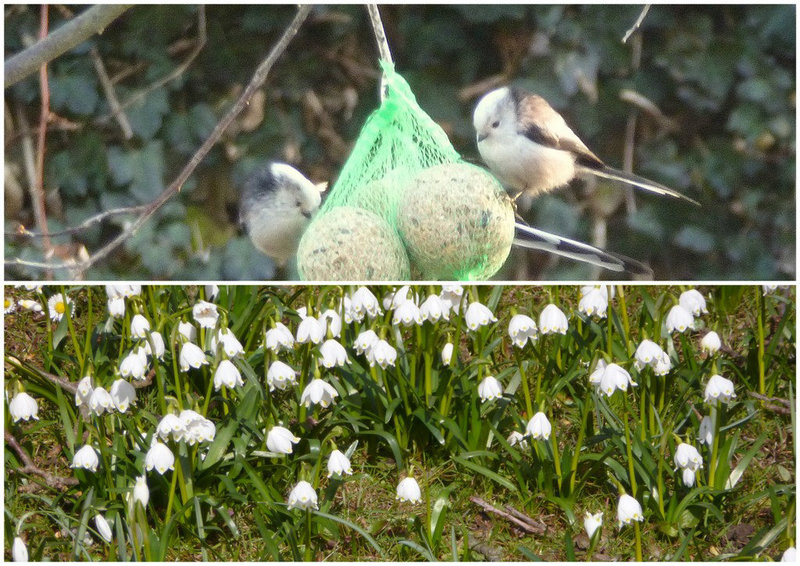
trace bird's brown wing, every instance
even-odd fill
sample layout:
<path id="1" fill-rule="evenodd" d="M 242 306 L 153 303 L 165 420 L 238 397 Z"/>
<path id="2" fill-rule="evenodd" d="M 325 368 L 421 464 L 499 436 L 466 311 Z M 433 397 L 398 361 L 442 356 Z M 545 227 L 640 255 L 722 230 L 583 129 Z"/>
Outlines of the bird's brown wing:
<path id="1" fill-rule="evenodd" d="M 559 113 L 555 111 L 545 99 L 540 96 L 526 92 L 517 88 L 512 88 L 511 92 L 514 99 L 520 121 L 520 128 L 519 133 L 531 140 L 543 146 L 570 152 L 574 155 L 577 163 L 590 168 L 599 168 L 604 167 L 604 163 L 592 152 L 585 145 L 569 127 Z"/>

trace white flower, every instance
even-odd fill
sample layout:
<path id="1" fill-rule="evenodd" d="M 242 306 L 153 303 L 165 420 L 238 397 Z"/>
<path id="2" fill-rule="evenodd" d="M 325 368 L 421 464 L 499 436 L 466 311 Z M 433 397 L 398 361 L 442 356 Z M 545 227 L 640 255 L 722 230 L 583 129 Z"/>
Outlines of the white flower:
<path id="1" fill-rule="evenodd" d="M 699 316 L 702 314 L 708 313 L 706 306 L 706 302 L 702 294 L 698 290 L 691 289 L 680 294 L 679 301 L 679 305 L 683 307 L 695 316 Z"/>
<path id="2" fill-rule="evenodd" d="M 75 397 L 75 402 L 77 408 L 88 403 L 93 391 L 92 378 L 89 374 L 78 382 Z"/>
<path id="3" fill-rule="evenodd" d="M 795 547 L 788 547 L 784 552 L 781 558 L 781 562 L 787 562 L 796 563 L 796 551 Z M 16 545 L 16 538 L 15 543 Z"/>
<path id="4" fill-rule="evenodd" d="M 18 392 L 13 398 L 9 404 L 9 411 L 12 417 L 13 422 L 17 422 L 21 420 L 27 421 L 31 419 L 38 420 L 38 404 L 35 399 L 25 392 Z"/>
<path id="5" fill-rule="evenodd" d="M 658 376 L 663 376 L 667 374 L 671 369 L 671 360 L 668 354 L 665 351 L 656 361 L 652 367 L 655 375 Z"/>
<path id="6" fill-rule="evenodd" d="M 191 323 L 181 321 L 178 325 L 178 332 L 188 340 L 188 341 L 193 342 L 197 339 L 197 331 L 195 327 Z"/>
<path id="7" fill-rule="evenodd" d="M 593 514 L 588 511 L 585 511 L 584 526 L 587 536 L 591 539 L 593 535 L 602 525 L 602 521 L 603 513 L 601 512 Z"/>
<path id="8" fill-rule="evenodd" d="M 230 388 L 244 385 L 240 372 L 236 366 L 229 360 L 222 360 L 219 364 L 214 375 L 214 383 L 215 391 L 217 391 L 223 386 Z"/>
<path id="9" fill-rule="evenodd" d="M 96 387 L 93 391 L 89 399 L 89 407 L 92 414 L 101 415 L 106 411 L 111 412 L 114 407 L 114 402 L 108 391 L 107 391 L 102 387 Z"/>
<path id="10" fill-rule="evenodd" d="M 711 446 L 713 442 L 714 426 L 713 420 L 710 416 L 706 415 L 703 418 L 700 424 L 698 432 L 698 440 L 701 444 L 705 444 L 707 446 Z"/>
<path id="11" fill-rule="evenodd" d="M 537 338 L 537 326 L 534 320 L 529 316 L 522 314 L 516 314 L 510 320 L 508 329 L 508 333 L 515 346 L 522 349 L 529 341 L 534 342 Z"/>
<path id="12" fill-rule="evenodd" d="M 593 285 L 585 285 L 581 286 L 579 294 L 579 298 L 581 298 L 593 291 L 600 291 L 607 297 L 611 296 L 612 300 L 615 296 L 615 287 L 601 284 L 597 284 Z"/>
<path id="13" fill-rule="evenodd" d="M 265 347 L 274 353 L 276 353 L 282 348 L 290 351 L 294 345 L 294 338 L 290 330 L 285 325 L 280 322 L 277 322 L 274 327 L 266 332 L 265 339 Z"/>
<path id="14" fill-rule="evenodd" d="M 215 426 L 213 422 L 192 410 L 182 410 L 179 417 L 185 428 L 185 432 L 182 438 L 190 445 L 213 441 L 216 431 Z"/>
<path id="15" fill-rule="evenodd" d="M 350 461 L 345 454 L 338 450 L 333 450 L 330 455 L 327 464 L 328 474 L 328 478 L 333 476 L 352 475 L 352 470 Z"/>
<path id="16" fill-rule="evenodd" d="M 691 312 L 680 305 L 675 305 L 669 311 L 666 318 L 666 326 L 667 330 L 670 334 L 676 331 L 682 333 L 689 329 L 694 329 L 694 318 Z"/>
<path id="17" fill-rule="evenodd" d="M 453 348 L 454 348 L 452 343 L 448 342 L 443 348 L 441 354 L 441 359 L 444 366 L 450 367 L 453 353 Z"/>
<path id="18" fill-rule="evenodd" d="M 146 355 L 151 356 L 155 354 L 155 358 L 162 359 L 165 353 L 165 345 L 163 337 L 158 331 L 152 331 L 147 341 L 144 342 L 144 351 Z"/>
<path id="19" fill-rule="evenodd" d="M 204 352 L 196 345 L 190 342 L 188 342 L 183 344 L 179 356 L 179 364 L 181 371 L 187 372 L 191 368 L 198 368 L 209 363 L 205 356 Z"/>
<path id="20" fill-rule="evenodd" d="M 413 301 L 407 300 L 395 307 L 392 319 L 392 324 L 397 325 L 402 323 L 403 326 L 409 326 L 414 324 L 419 325 L 423 325 L 423 319 L 419 308 Z"/>
<path id="21" fill-rule="evenodd" d="M 693 446 L 687 443 L 680 443 L 676 449 L 674 456 L 674 460 L 677 467 L 684 469 L 688 468 L 694 471 L 703 468 L 703 459 L 698 450 Z"/>
<path id="22" fill-rule="evenodd" d="M 467 327 L 471 330 L 474 331 L 481 327 L 497 321 L 497 319 L 491 311 L 491 310 L 479 302 L 473 302 L 468 306 L 464 316 Z"/>
<path id="23" fill-rule="evenodd" d="M 341 334 L 342 324 L 341 316 L 334 310 L 328 309 L 320 316 L 318 320 L 323 329 L 323 335 L 329 327 L 332 337 L 340 337 Z"/>
<path id="24" fill-rule="evenodd" d="M 303 510 L 312 509 L 318 509 L 317 499 L 317 495 L 310 483 L 303 481 L 299 481 L 291 491 L 288 498 L 288 509 L 299 509 Z"/>
<path id="25" fill-rule="evenodd" d="M 150 329 L 150 323 L 142 314 L 135 314 L 131 321 L 131 326 L 130 333 L 132 338 L 137 339 L 145 339 Z"/>
<path id="26" fill-rule="evenodd" d="M 445 302 L 449 304 L 449 308 L 458 315 L 463 294 L 463 286 L 456 284 L 450 285 L 446 284 L 443 285 L 439 297 Z"/>
<path id="27" fill-rule="evenodd" d="M 692 487 L 695 482 L 696 471 L 690 468 L 684 468 L 682 471 L 682 477 L 685 487 Z"/>
<path id="28" fill-rule="evenodd" d="M 67 310 L 67 308 L 71 306 L 73 302 L 70 298 L 60 293 L 51 296 L 48 300 L 48 308 L 50 319 L 54 321 L 60 321 Z"/>
<path id="29" fill-rule="evenodd" d="M 766 284 L 762 285 L 762 295 L 765 296 L 776 291 L 777 290 L 779 286 L 774 284 Z"/>
<path id="30" fill-rule="evenodd" d="M 563 335 L 567 333 L 568 325 L 567 318 L 563 311 L 554 304 L 548 304 L 539 315 L 539 331 L 544 335 L 558 333 Z"/>
<path id="31" fill-rule="evenodd" d="M 301 439 L 293 435 L 289 429 L 281 426 L 273 426 L 270 430 L 267 436 L 266 445 L 269 451 L 280 454 L 292 454 L 293 450 L 293 444 L 297 444 Z"/>
<path id="32" fill-rule="evenodd" d="M 625 525 L 629 525 L 633 521 L 643 521 L 643 516 L 642 507 L 636 499 L 624 493 L 620 498 L 618 504 L 618 513 L 617 513 L 620 529 Z"/>
<path id="33" fill-rule="evenodd" d="M 606 316 L 608 305 L 608 297 L 606 292 L 596 288 L 592 288 L 589 292 L 582 296 L 579 302 L 578 310 L 582 313 L 588 316 L 593 316 L 595 315 L 601 318 L 605 318 Z"/>
<path id="34" fill-rule="evenodd" d="M 116 318 L 120 318 L 124 317 L 126 308 L 125 299 L 122 297 L 116 297 L 112 298 L 109 298 L 107 303 L 110 316 Z"/>
<path id="35" fill-rule="evenodd" d="M 404 285 L 394 292 L 391 292 L 384 296 L 383 301 L 383 305 L 384 309 L 389 310 L 396 308 L 408 299 L 418 304 L 418 298 L 415 294 L 409 297 L 410 285 Z"/>
<path id="36" fill-rule="evenodd" d="M 321 379 L 314 379 L 306 386 L 301 396 L 301 404 L 309 407 L 313 404 L 318 404 L 325 408 L 333 403 L 338 394 L 335 388 Z"/>
<path id="37" fill-rule="evenodd" d="M 226 328 L 220 328 L 216 336 L 212 336 L 210 342 L 210 348 L 212 352 L 216 352 L 218 342 L 222 345 L 222 348 L 228 358 L 233 358 L 244 353 L 242 345 L 231 330 Z"/>
<path id="38" fill-rule="evenodd" d="M 26 310 L 32 311 L 33 313 L 38 314 L 43 312 L 43 309 L 40 303 L 35 300 L 29 299 L 20 299 L 17 303 L 18 306 Z"/>
<path id="39" fill-rule="evenodd" d="M 421 491 L 417 482 L 414 478 L 409 476 L 399 482 L 396 491 L 396 499 L 404 502 L 417 503 L 421 501 Z"/>
<path id="40" fill-rule="evenodd" d="M 606 363 L 604 359 L 600 358 L 597 362 L 595 369 L 589 376 L 588 380 L 590 384 L 596 386 L 594 387 L 599 388 L 603 375 L 608 364 Z"/>
<path id="41" fill-rule="evenodd" d="M 354 343 L 357 354 L 363 354 L 371 349 L 373 345 L 379 341 L 379 338 L 373 330 L 367 330 L 360 332 Z"/>
<path id="42" fill-rule="evenodd" d="M 274 391 L 276 388 L 284 391 L 287 387 L 296 383 L 296 376 L 298 372 L 283 362 L 276 360 L 270 366 L 267 375 L 267 381 L 270 391 Z"/>
<path id="43" fill-rule="evenodd" d="M 437 295 L 430 295 L 422 304 L 419 309 L 420 314 L 424 322 L 426 320 L 432 323 L 436 323 L 441 319 L 447 320 L 449 316 L 450 304 L 445 302 Z"/>
<path id="44" fill-rule="evenodd" d="M 99 459 L 96 451 L 91 445 L 85 445 L 75 453 L 70 467 L 74 469 L 79 468 L 86 469 L 96 473 L 99 463 Z"/>
<path id="45" fill-rule="evenodd" d="M 367 357 L 371 368 L 377 363 L 383 370 L 390 365 L 394 367 L 397 355 L 396 349 L 384 340 L 378 340 L 368 351 Z"/>
<path id="46" fill-rule="evenodd" d="M 4 296 L 4 314 L 9 314 L 13 313 L 16 309 L 16 304 L 13 300 L 6 296 Z"/>
<path id="47" fill-rule="evenodd" d="M 319 348 L 320 353 L 322 358 L 321 363 L 325 368 L 330 368 L 338 366 L 342 366 L 349 362 L 345 348 L 340 343 L 333 339 L 328 339 Z"/>
<path id="48" fill-rule="evenodd" d="M 538 412 L 531 418 L 526 427 L 526 436 L 530 436 L 535 440 L 541 439 L 548 440 L 552 431 L 552 427 L 546 415 L 542 412 Z"/>
<path id="49" fill-rule="evenodd" d="M 364 317 L 365 314 L 372 318 L 374 318 L 382 313 L 378 299 L 375 296 L 367 287 L 359 287 L 353 294 L 351 300 L 351 309 L 354 319 L 360 322 Z"/>
<path id="50" fill-rule="evenodd" d="M 219 286 L 215 284 L 208 284 L 204 286 L 205 294 L 208 300 L 212 301 L 218 296 L 219 292 Z"/>
<path id="51" fill-rule="evenodd" d="M 637 385 L 632 379 L 629 373 L 619 365 L 612 363 L 605 366 L 602 370 L 598 369 L 590 376 L 590 383 L 595 384 L 599 392 L 604 394 L 609 397 L 618 389 L 622 391 L 627 391 L 628 386 L 635 386 Z"/>
<path id="52" fill-rule="evenodd" d="M 125 284 L 116 284 L 114 285 L 106 285 L 106 291 L 109 298 L 123 297 L 124 298 L 141 295 L 141 285 Z"/>
<path id="53" fill-rule="evenodd" d="M 720 350 L 721 346 L 721 340 L 718 334 L 714 331 L 710 331 L 704 335 L 701 341 L 701 350 L 709 354 L 713 354 Z"/>
<path id="54" fill-rule="evenodd" d="M 200 300 L 192 308 L 193 319 L 203 328 L 215 328 L 219 315 L 215 304 Z"/>
<path id="55" fill-rule="evenodd" d="M 525 435 L 517 431 L 512 431 L 507 438 L 507 442 L 512 446 L 519 445 L 520 450 L 526 450 L 529 446 Z"/>
<path id="56" fill-rule="evenodd" d="M 102 514 L 97 514 L 94 519 L 94 522 L 97 530 L 101 537 L 105 542 L 109 543 L 113 540 L 113 535 L 109 524 L 105 518 Z"/>
<path id="57" fill-rule="evenodd" d="M 637 348 L 634 356 L 635 358 L 634 366 L 639 370 L 648 365 L 654 365 L 661 355 L 664 354 L 664 350 L 656 343 L 650 340 L 646 339 L 641 342 Z"/>
<path id="58" fill-rule="evenodd" d="M 186 433 L 186 423 L 181 418 L 174 414 L 166 414 L 162 418 L 157 427 L 156 433 L 161 439 L 165 441 L 172 437 L 173 440 L 180 441 Z"/>
<path id="59" fill-rule="evenodd" d="M 168 470 L 173 470 L 175 458 L 171 450 L 164 444 L 155 440 L 148 451 L 145 458 L 145 470 L 150 471 L 155 470 L 162 475 Z"/>
<path id="60" fill-rule="evenodd" d="M 727 404 L 732 399 L 736 397 L 733 382 L 719 375 L 713 375 L 709 380 L 705 388 L 704 401 L 707 403 L 713 404 L 719 401 Z"/>
<path id="61" fill-rule="evenodd" d="M 482 380 L 478 386 L 478 393 L 483 403 L 484 401 L 501 398 L 503 394 L 502 384 L 493 376 L 488 376 Z"/>
<path id="62" fill-rule="evenodd" d="M 115 407 L 119 412 L 124 413 L 127 411 L 128 407 L 136 401 L 136 395 L 135 388 L 129 383 L 123 379 L 114 380 L 109 392 L 110 396 Z"/>
<path id="63" fill-rule="evenodd" d="M 12 549 L 12 560 L 15 562 L 27 562 L 29 561 L 27 548 L 23 540 L 19 537 L 15 537 L 13 542 Z"/>
<path id="64" fill-rule="evenodd" d="M 305 317 L 298 326 L 296 341 L 301 344 L 309 343 L 318 344 L 323 340 L 325 333 L 325 324 L 312 317 Z"/>
<path id="65" fill-rule="evenodd" d="M 137 477 L 133 490 L 133 500 L 134 504 L 138 502 L 144 507 L 146 507 L 149 501 L 149 489 L 146 480 L 146 476 L 141 476 Z"/>
<path id="66" fill-rule="evenodd" d="M 147 369 L 147 360 L 145 348 L 136 347 L 121 361 L 119 369 L 119 374 L 125 378 L 131 378 L 135 380 L 144 380 Z"/>

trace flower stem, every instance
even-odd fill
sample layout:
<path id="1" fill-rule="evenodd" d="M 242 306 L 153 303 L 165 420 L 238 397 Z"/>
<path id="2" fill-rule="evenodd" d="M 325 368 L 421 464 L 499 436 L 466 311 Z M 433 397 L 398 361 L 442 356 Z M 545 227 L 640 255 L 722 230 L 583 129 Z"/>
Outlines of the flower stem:
<path id="1" fill-rule="evenodd" d="M 632 453 L 631 438 L 629 426 L 629 409 L 627 397 L 623 397 L 624 405 L 624 428 L 626 447 L 629 476 L 632 497 L 636 497 L 637 487 L 634 469 Z"/>
<path id="2" fill-rule="evenodd" d="M 310 509 L 306 509 L 305 526 L 305 542 L 306 542 L 304 554 L 304 559 L 307 563 L 311 561 L 313 555 L 311 547 L 311 513 Z"/>
<path id="3" fill-rule="evenodd" d="M 633 521 L 634 525 L 635 540 L 636 550 L 636 561 L 641 563 L 643 561 L 642 556 L 642 550 L 641 537 L 640 526 L 638 521 Z"/>
<path id="4" fill-rule="evenodd" d="M 765 337 L 764 328 L 765 306 L 765 299 L 763 294 L 758 286 L 753 288 L 758 297 L 759 307 L 757 315 L 758 349 L 758 368 L 759 392 L 762 396 L 766 394 L 765 381 L 765 365 L 764 361 L 765 355 Z"/>
<path id="5" fill-rule="evenodd" d="M 526 407 L 527 414 L 529 419 L 533 417 L 532 405 L 527 376 L 524 369 L 524 362 L 521 357 L 519 351 L 515 350 L 515 355 L 518 364 Z"/>

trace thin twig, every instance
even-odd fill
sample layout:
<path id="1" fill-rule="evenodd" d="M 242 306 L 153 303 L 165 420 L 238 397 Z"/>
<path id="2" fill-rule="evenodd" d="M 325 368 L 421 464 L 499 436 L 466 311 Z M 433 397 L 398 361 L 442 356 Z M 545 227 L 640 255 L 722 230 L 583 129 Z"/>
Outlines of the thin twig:
<path id="1" fill-rule="evenodd" d="M 66 478 L 54 475 L 36 466 L 31 457 L 27 454 L 13 435 L 6 430 L 4 434 L 5 443 L 14 450 L 22 461 L 24 466 L 20 468 L 6 470 L 9 471 L 15 471 L 19 473 L 37 475 L 45 479 L 46 484 L 50 487 L 57 489 L 63 489 L 80 484 L 77 478 L 68 477 Z"/>
<path id="2" fill-rule="evenodd" d="M 277 59 L 282 55 L 306 18 L 311 9 L 310 5 L 300 5 L 294 18 L 276 44 L 254 73 L 253 77 L 237 101 L 223 118 L 217 124 L 209 136 L 184 167 L 175 180 L 157 197 L 146 205 L 140 216 L 109 242 L 83 261 L 72 263 L 37 264 L 33 262 L 27 262 L 20 259 L 6 260 L 6 265 L 26 265 L 32 267 L 45 267 L 51 269 L 75 269 L 82 272 L 106 258 L 127 239 L 137 232 L 152 215 L 180 190 L 186 181 L 216 143 L 230 124 L 244 109 L 253 95 L 263 84 Z"/>
<path id="3" fill-rule="evenodd" d="M 119 125 L 125 140 L 130 140 L 133 136 L 133 132 L 130 124 L 122 108 L 114 90 L 114 86 L 108 76 L 102 59 L 96 46 L 92 46 L 90 50 L 90 55 L 111 109 L 111 113 Z"/>
<path id="4" fill-rule="evenodd" d="M 523 521 L 542 534 L 546 532 L 547 528 L 545 524 L 535 520 L 528 516 L 522 513 L 506 503 L 505 509 L 512 515 Z"/>
<path id="5" fill-rule="evenodd" d="M 127 214 L 137 214 L 142 212 L 146 209 L 148 205 L 141 205 L 111 209 L 90 217 L 77 225 L 63 230 L 49 233 L 50 237 L 57 237 L 79 233 L 104 220 L 111 217 Z M 44 235 L 29 231 L 21 226 L 17 231 L 4 233 L 6 237 L 18 237 L 39 238 Z"/>
<path id="6" fill-rule="evenodd" d="M 632 27 L 626 32 L 622 39 L 622 43 L 626 43 L 632 34 L 636 32 L 640 28 L 643 21 L 650 8 L 650 4 L 646 4 L 643 8 L 639 16 Z"/>
<path id="7" fill-rule="evenodd" d="M 541 534 L 543 531 L 531 525 L 504 511 L 497 508 L 480 498 L 472 495 L 469 499 L 475 504 L 479 506 L 488 512 L 493 513 L 507 520 L 526 532 L 532 534 Z"/>
<path id="8" fill-rule="evenodd" d="M 44 175 L 44 158 L 46 143 L 47 124 L 49 117 L 49 87 L 46 62 L 40 66 L 40 94 L 41 102 L 39 128 L 37 139 L 36 168 L 36 176 L 32 194 L 33 200 L 32 207 L 37 228 L 42 235 L 42 239 L 45 255 L 49 253 L 51 246 L 48 230 L 45 206 Z M 46 38 L 48 31 L 48 13 L 50 8 L 46 5 L 42 5 L 40 16 L 40 39 Z M 45 278 L 50 279 L 52 274 L 47 273 Z"/>
<path id="9" fill-rule="evenodd" d="M 757 393 L 749 390 L 748 395 L 762 401 L 776 403 L 780 403 L 781 405 L 765 405 L 763 407 L 782 414 L 791 414 L 791 403 L 786 399 L 775 397 L 771 397 Z"/>

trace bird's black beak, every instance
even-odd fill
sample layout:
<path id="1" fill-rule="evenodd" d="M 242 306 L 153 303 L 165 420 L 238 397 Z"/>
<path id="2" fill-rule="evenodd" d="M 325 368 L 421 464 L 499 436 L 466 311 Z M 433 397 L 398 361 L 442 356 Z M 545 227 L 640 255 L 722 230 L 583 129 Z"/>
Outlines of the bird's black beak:
<path id="1" fill-rule="evenodd" d="M 488 134 L 483 134 L 479 133 L 477 136 L 477 142 L 479 143 L 486 139 L 488 136 Z"/>
<path id="2" fill-rule="evenodd" d="M 301 211 L 302 215 L 308 219 L 311 219 L 312 213 L 309 211 Z"/>

